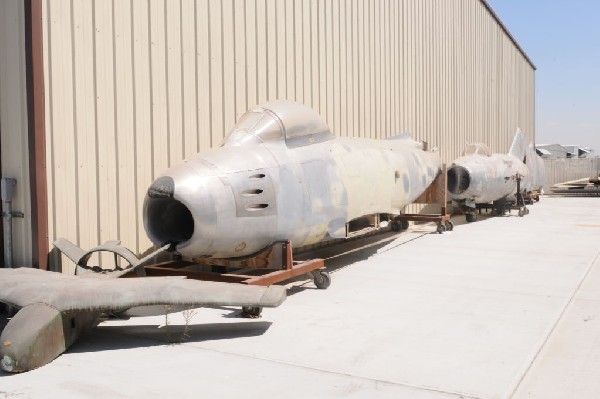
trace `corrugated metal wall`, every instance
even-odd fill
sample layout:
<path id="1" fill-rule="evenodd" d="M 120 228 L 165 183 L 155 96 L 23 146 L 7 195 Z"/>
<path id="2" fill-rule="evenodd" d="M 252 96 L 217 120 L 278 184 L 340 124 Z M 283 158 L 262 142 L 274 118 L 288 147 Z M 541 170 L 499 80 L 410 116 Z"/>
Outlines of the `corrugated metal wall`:
<path id="1" fill-rule="evenodd" d="M 24 211 L 25 219 L 13 218 L 13 266 L 31 266 L 32 248 L 31 200 L 30 195 L 28 133 L 25 46 L 25 21 L 24 2 L 20 0 L 2 0 L 0 4 L 0 133 L 1 165 L 2 177 L 14 178 L 17 180 L 16 195 L 13 200 L 13 211 Z"/>
<path id="2" fill-rule="evenodd" d="M 549 187 L 555 184 L 584 178 L 597 177 L 600 171 L 600 158 L 563 158 L 559 159 L 544 159 L 546 181 L 545 179 L 544 192 L 550 193 Z"/>
<path id="3" fill-rule="evenodd" d="M 275 99 L 290 99 L 306 103 L 320 112 L 337 135 L 380 138 L 407 131 L 439 148 L 445 162 L 458 156 L 467 142 L 482 141 L 498 152 L 507 151 L 517 126 L 534 137 L 534 70 L 482 3 L 477 0 L 194 0 L 170 1 L 48 0 L 44 3 L 46 68 L 48 169 L 51 238 L 64 236 L 87 248 L 116 237 L 138 253 L 150 248 L 142 227 L 141 206 L 147 186 L 160 171 L 188 156 L 218 144 L 239 116 L 254 105 Z"/>

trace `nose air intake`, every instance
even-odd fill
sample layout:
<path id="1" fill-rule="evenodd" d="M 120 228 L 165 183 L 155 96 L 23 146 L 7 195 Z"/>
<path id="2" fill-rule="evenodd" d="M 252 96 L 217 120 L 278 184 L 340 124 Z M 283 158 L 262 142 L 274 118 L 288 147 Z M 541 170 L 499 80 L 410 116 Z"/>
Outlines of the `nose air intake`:
<path id="1" fill-rule="evenodd" d="M 176 245 L 189 240 L 192 236 L 194 231 L 194 220 L 192 215 L 188 208 L 182 203 L 174 198 L 174 191 L 175 187 L 173 178 L 168 176 L 164 176 L 157 179 L 149 188 L 144 203 L 145 226 L 148 236 L 154 243 L 159 245 L 170 244 Z"/>
<path id="2" fill-rule="evenodd" d="M 461 166 L 453 166 L 448 170 L 447 174 L 447 178 L 448 190 L 451 194 L 455 194 L 455 195 L 464 193 L 469 187 L 470 183 L 470 175 L 467 169 Z"/>

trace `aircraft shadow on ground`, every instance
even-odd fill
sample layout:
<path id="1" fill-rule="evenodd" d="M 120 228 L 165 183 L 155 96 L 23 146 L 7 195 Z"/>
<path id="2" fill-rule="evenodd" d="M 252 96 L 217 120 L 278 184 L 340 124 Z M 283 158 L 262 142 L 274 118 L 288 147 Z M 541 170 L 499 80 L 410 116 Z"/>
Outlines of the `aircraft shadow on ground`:
<path id="1" fill-rule="evenodd" d="M 297 259 L 321 258 L 325 260 L 326 271 L 332 275 L 341 270 L 354 264 L 368 259 L 376 254 L 383 248 L 402 236 L 405 233 L 384 232 L 362 238 L 358 238 L 348 242 L 344 242 L 330 246 L 302 253 Z M 306 275 L 285 281 L 285 283 L 302 283 L 288 287 L 288 297 L 307 290 L 317 290 L 318 288 L 308 281 Z M 335 285 L 335 277 L 331 283 Z M 405 244 L 401 243 L 397 246 Z"/>
<path id="2" fill-rule="evenodd" d="M 200 342 L 258 336 L 263 335 L 273 323 L 264 321 L 248 321 L 239 323 L 216 323 L 160 326 L 156 325 L 99 326 L 89 333 L 83 336 L 68 352 L 73 353 L 80 353 L 159 346 L 166 344 L 176 344 L 194 342 Z"/>
<path id="3" fill-rule="evenodd" d="M 105 326 L 100 325 L 83 335 L 66 353 L 81 353 L 150 347 L 168 344 L 174 344 L 232 339 L 257 336 L 264 334 L 271 326 L 272 322 L 247 320 L 236 323 L 223 323 L 189 324 L 185 325 L 173 324 L 160 326 L 156 324 L 150 325 Z M 0 333 L 9 321 L 6 315 L 0 313 Z M 228 308 L 224 310 L 231 310 L 230 314 L 223 317 L 239 317 L 240 311 Z M 0 378 L 13 375 L 0 369 Z"/>
<path id="4" fill-rule="evenodd" d="M 294 258 L 297 260 L 304 260 L 314 258 L 321 258 L 325 259 L 326 271 L 332 274 L 338 271 L 358 262 L 363 261 L 381 252 L 382 249 L 391 244 L 396 240 L 400 238 L 400 242 L 388 249 L 392 249 L 404 245 L 414 240 L 429 234 L 438 234 L 435 225 L 431 223 L 425 223 L 421 224 L 413 224 L 408 232 L 397 233 L 389 231 L 372 235 L 362 238 L 358 238 L 351 241 L 339 243 L 326 247 L 304 252 L 299 256 Z M 284 283 L 299 283 L 288 288 L 288 297 L 307 290 L 314 290 L 319 289 L 307 280 L 307 276 L 305 275 L 292 279 L 288 280 Z M 478 219 L 475 223 L 485 222 L 490 219 L 500 217 L 518 217 L 516 212 L 508 213 L 503 216 L 492 216 L 490 211 L 482 210 L 481 214 L 478 213 Z M 465 225 L 472 224 L 467 222 L 464 215 L 454 215 L 451 220 L 455 227 Z M 404 234 L 418 234 L 412 238 L 402 240 Z M 335 280 L 331 282 L 335 285 Z"/>
<path id="5" fill-rule="evenodd" d="M 507 213 L 503 215 L 492 215 L 491 209 L 487 210 L 483 209 L 480 214 L 477 210 L 477 221 L 470 223 L 466 221 L 465 215 L 461 214 L 452 216 L 452 222 L 455 227 L 458 226 L 474 224 L 492 219 L 499 218 L 503 218 L 510 217 L 519 218 L 517 210 L 513 210 L 507 211 Z M 535 208 L 535 205 L 526 205 L 530 210 Z"/>

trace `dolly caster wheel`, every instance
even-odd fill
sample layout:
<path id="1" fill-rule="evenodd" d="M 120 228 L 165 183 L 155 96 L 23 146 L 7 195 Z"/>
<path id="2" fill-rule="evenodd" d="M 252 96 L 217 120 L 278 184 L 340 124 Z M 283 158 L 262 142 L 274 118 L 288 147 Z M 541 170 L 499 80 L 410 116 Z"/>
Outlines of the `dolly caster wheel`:
<path id="1" fill-rule="evenodd" d="M 439 223 L 437 226 L 437 233 L 441 234 L 445 232 L 446 230 L 446 228 L 443 223 Z"/>
<path id="2" fill-rule="evenodd" d="M 324 289 L 328 288 L 331 284 L 331 278 L 329 274 L 327 272 L 323 271 L 319 271 L 317 272 L 313 272 L 313 279 L 315 286 L 319 289 Z"/>
<path id="3" fill-rule="evenodd" d="M 470 223 L 475 222 L 477 219 L 477 215 L 473 213 L 469 213 L 465 215 L 466 219 L 467 222 Z"/>
<path id="4" fill-rule="evenodd" d="M 519 217 L 523 217 L 526 214 L 524 208 L 520 208 L 518 211 L 518 215 Z"/>
<path id="5" fill-rule="evenodd" d="M 450 221 L 446 221 L 445 223 L 445 227 L 446 231 L 452 231 L 454 226 L 452 222 Z"/>
<path id="6" fill-rule="evenodd" d="M 250 306 L 244 306 L 243 308 L 242 306 L 242 311 L 241 316 L 245 318 L 259 318 L 262 312 L 262 307 Z"/>
<path id="7" fill-rule="evenodd" d="M 406 230 L 409 228 L 409 221 L 405 220 L 402 220 L 398 221 L 394 221 L 391 223 L 391 227 L 393 231 L 398 232 Z"/>

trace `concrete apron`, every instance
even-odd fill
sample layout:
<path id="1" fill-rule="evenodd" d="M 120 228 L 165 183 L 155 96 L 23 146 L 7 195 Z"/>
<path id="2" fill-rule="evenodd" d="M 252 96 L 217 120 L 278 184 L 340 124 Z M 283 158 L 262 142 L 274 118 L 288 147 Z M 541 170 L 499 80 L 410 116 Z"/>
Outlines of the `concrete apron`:
<path id="1" fill-rule="evenodd" d="M 192 396 L 200 394 L 253 398 L 285 393 L 286 398 L 325 397 L 455 398 L 566 397 L 598 397 L 600 390 L 600 341 L 597 334 L 600 321 L 600 261 L 600 216 L 597 198 L 543 198 L 524 219 L 514 216 L 486 218 L 468 225 L 461 223 L 464 217 L 457 217 L 455 231 L 441 235 L 427 234 L 408 242 L 406 237 L 417 238 L 420 230 L 435 231 L 435 226 L 413 227 L 413 231 L 374 251 L 357 252 L 341 260 L 347 266 L 333 273 L 333 283 L 328 290 L 316 290 L 310 282 L 290 284 L 292 296 L 278 309 L 266 309 L 261 320 L 232 319 L 233 309 L 199 309 L 193 319 L 186 343 L 179 345 L 162 345 L 168 336 L 164 315 L 103 323 L 96 331 L 49 365 L 27 373 L 11 376 L 0 374 L 0 393 L 70 397 Z M 169 316 L 169 325 L 186 324 L 180 314 Z"/>

